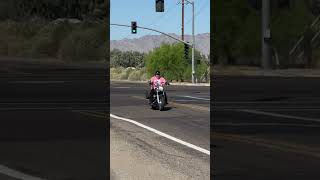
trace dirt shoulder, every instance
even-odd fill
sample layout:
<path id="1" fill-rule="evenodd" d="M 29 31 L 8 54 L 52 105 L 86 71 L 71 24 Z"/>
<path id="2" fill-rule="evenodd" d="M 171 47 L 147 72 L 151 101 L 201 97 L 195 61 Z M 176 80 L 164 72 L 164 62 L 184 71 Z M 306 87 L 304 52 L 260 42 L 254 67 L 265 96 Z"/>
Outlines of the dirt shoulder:
<path id="1" fill-rule="evenodd" d="M 152 179 L 167 180 L 178 180 L 182 179 L 189 180 L 205 180 L 210 178 L 210 173 L 209 156 L 200 154 L 160 137 L 157 135 L 131 124 L 113 119 L 111 119 L 110 138 L 110 151 L 111 179 L 114 180 L 122 179 L 129 180 L 148 180 Z"/>

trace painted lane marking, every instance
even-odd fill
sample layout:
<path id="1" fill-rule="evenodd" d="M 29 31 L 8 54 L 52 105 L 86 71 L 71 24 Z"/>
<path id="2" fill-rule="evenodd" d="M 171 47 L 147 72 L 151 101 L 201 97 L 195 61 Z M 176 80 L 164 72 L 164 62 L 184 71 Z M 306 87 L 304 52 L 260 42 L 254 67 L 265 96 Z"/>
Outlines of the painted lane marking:
<path id="1" fill-rule="evenodd" d="M 167 134 L 150 127 L 133 120 L 126 118 L 121 117 L 111 114 L 110 113 L 110 117 L 113 118 L 124 121 L 131 123 L 148 130 L 156 134 L 183 145 L 193 149 L 199 151 L 208 155 L 210 155 L 210 151 L 192 144 L 179 139 Z"/>
<path id="2" fill-rule="evenodd" d="M 65 83 L 65 81 L 11 81 L 8 83 L 19 84 L 56 84 Z"/>
<path id="3" fill-rule="evenodd" d="M 179 99 L 174 101 L 177 102 L 193 102 L 197 100 L 191 100 L 193 99 L 189 100 Z"/>
<path id="4" fill-rule="evenodd" d="M 171 105 L 179 107 L 179 106 L 182 107 L 193 109 L 207 112 L 210 112 L 210 107 L 207 107 L 195 105 L 187 104 L 177 103 L 170 101 L 169 100 L 169 105 Z M 131 96 L 131 97 L 142 100 L 143 100 L 147 99 L 139 96 L 138 96 Z"/>
<path id="5" fill-rule="evenodd" d="M 112 89 L 127 89 L 131 87 L 129 87 L 112 87 Z"/>
<path id="6" fill-rule="evenodd" d="M 150 127 L 136 121 L 126 118 L 121 117 L 111 114 L 110 113 L 110 117 L 113 118 L 131 123 L 148 130 L 156 134 L 183 145 L 193 149 L 199 151 L 208 155 L 210 155 L 210 151 L 192 144 L 179 139 L 167 134 Z M 106 118 L 106 114 L 98 112 L 95 112 L 91 113 L 90 111 L 74 111 L 80 113 L 81 113 L 85 115 L 92 116 L 100 118 Z"/>
<path id="7" fill-rule="evenodd" d="M 36 177 L 29 175 L 26 174 L 13 169 L 11 169 L 5 166 L 1 165 L 0 166 L 0 173 L 7 176 L 18 179 L 25 180 L 45 180 L 38 177 Z"/>
<path id="8" fill-rule="evenodd" d="M 310 101 L 277 101 L 279 102 L 273 101 L 213 101 L 213 104 L 294 104 L 292 103 L 297 104 L 320 104 L 319 102 L 315 102 L 313 103 Z"/>
<path id="9" fill-rule="evenodd" d="M 269 116 L 276 117 L 292 119 L 307 121 L 318 122 L 320 122 L 320 119 L 310 118 L 297 116 L 287 115 L 275 113 L 266 112 L 262 111 L 252 110 L 242 109 L 244 110 L 237 110 L 237 111 L 249 113 L 253 114 Z"/>
<path id="10" fill-rule="evenodd" d="M 284 152 L 288 152 L 300 154 L 311 156 L 318 158 L 320 158 L 319 148 L 315 148 L 308 146 L 299 144 L 283 142 L 284 141 L 279 141 L 263 139 L 255 137 L 242 135 L 231 134 L 219 133 L 215 132 L 211 134 L 212 141 L 214 139 L 220 139 L 237 142 L 245 143 L 265 147 L 276 150 L 279 150 Z"/>
<path id="11" fill-rule="evenodd" d="M 282 123 L 234 123 L 230 122 L 230 123 L 225 122 L 227 123 L 220 122 L 222 123 L 217 122 L 212 124 L 214 125 L 212 126 L 280 126 L 291 127 L 289 126 L 298 127 L 320 127 L 320 125 L 310 124 L 300 124 L 294 123 L 296 124 Z"/>
<path id="12" fill-rule="evenodd" d="M 190 96 L 177 96 L 179 97 L 183 97 L 188 98 L 201 100 L 210 101 L 210 99 L 198 97 Z"/>

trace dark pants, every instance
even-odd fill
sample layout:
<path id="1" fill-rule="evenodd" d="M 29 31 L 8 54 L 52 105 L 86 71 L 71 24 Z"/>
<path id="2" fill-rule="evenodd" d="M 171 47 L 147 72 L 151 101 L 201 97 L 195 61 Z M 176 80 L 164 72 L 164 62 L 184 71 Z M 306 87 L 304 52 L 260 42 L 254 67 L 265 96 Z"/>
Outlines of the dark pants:
<path id="1" fill-rule="evenodd" d="M 155 94 L 155 90 L 153 89 L 151 89 L 149 95 L 149 103 L 151 104 L 153 100 L 153 95 Z"/>

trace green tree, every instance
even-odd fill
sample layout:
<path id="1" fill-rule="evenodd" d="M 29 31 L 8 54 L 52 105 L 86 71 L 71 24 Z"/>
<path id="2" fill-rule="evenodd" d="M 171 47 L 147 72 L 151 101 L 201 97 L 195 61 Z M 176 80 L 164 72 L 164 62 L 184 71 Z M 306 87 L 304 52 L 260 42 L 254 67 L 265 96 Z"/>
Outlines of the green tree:
<path id="1" fill-rule="evenodd" d="M 184 81 L 191 81 L 191 58 L 186 59 L 184 57 L 184 45 L 181 43 L 176 43 L 174 44 L 163 44 L 159 47 L 155 49 L 147 55 L 145 59 L 147 71 L 150 77 L 152 76 L 156 70 L 159 70 L 165 78 L 169 80 Z M 198 59 L 201 63 L 205 65 L 204 61 L 205 57 L 201 55 L 199 51 L 195 50 L 195 65 Z M 191 56 L 191 48 L 189 54 Z M 201 72 L 198 73 L 201 74 Z"/>

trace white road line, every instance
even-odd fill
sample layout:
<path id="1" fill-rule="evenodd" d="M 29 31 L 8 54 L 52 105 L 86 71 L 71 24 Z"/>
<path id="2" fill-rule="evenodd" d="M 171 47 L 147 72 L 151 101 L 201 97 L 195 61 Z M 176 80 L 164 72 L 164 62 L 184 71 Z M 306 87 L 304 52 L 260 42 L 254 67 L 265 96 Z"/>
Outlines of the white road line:
<path id="1" fill-rule="evenodd" d="M 95 110 L 100 108 L 101 110 L 101 107 L 82 107 L 84 108 L 78 107 L 50 107 L 36 107 L 32 108 L 31 106 L 31 108 L 27 107 L 16 108 L 12 107 L 13 108 L 0 108 L 0 111 L 5 111 L 22 110 Z"/>
<path id="2" fill-rule="evenodd" d="M 13 169 L 8 168 L 8 167 L 1 165 L 0 166 L 0 174 L 1 174 L 14 178 L 24 180 L 44 180 L 44 179 L 37 177 L 36 177 L 29 175 L 26 174 Z"/>
<path id="3" fill-rule="evenodd" d="M 297 124 L 281 123 L 213 123 L 213 126 L 217 125 L 218 126 L 287 126 L 304 127 L 320 127 L 320 125 L 310 124 Z"/>
<path id="4" fill-rule="evenodd" d="M 257 110 L 261 110 L 278 111 L 282 112 L 285 111 L 320 111 L 320 107 L 289 107 L 273 106 L 271 107 L 257 107 L 253 109 Z M 219 106 L 217 106 L 213 108 L 217 111 L 218 110 L 230 110 L 245 109 L 246 107 L 241 106 L 237 107 L 227 106 L 223 107 Z"/>
<path id="5" fill-rule="evenodd" d="M 176 102 L 193 102 L 197 100 L 191 100 L 193 99 L 189 100 L 183 99 L 185 100 L 181 99 L 179 100 L 173 100 Z"/>
<path id="6" fill-rule="evenodd" d="M 297 102 L 289 101 L 213 101 L 213 104 L 294 104 L 292 103 L 297 104 L 319 104 L 319 102 L 312 103 L 311 101 L 295 101 Z"/>
<path id="7" fill-rule="evenodd" d="M 19 84 L 54 84 L 65 83 L 65 81 L 11 81 L 8 83 Z"/>
<path id="8" fill-rule="evenodd" d="M 49 105 L 52 104 L 105 104 L 108 102 L 5 102 L 1 103 L 0 101 L 0 105 L 15 104 L 39 104 L 43 105 L 44 104 L 48 105 L 49 103 Z"/>
<path id="9" fill-rule="evenodd" d="M 189 96 L 178 96 L 180 97 L 184 97 L 194 99 L 203 100 L 210 101 L 210 99 L 197 97 Z"/>
<path id="10" fill-rule="evenodd" d="M 311 118 L 303 117 L 288 115 L 281 114 L 275 113 L 266 112 L 262 111 L 252 110 L 242 109 L 244 110 L 237 110 L 237 111 L 249 113 L 261 115 L 271 116 L 276 117 L 292 119 L 307 121 L 318 122 L 320 122 L 320 119 Z"/>
<path id="11" fill-rule="evenodd" d="M 112 87 L 110 88 L 117 89 L 127 89 L 131 87 Z"/>
<path id="12" fill-rule="evenodd" d="M 166 138 L 171 140 L 188 147 L 206 154 L 209 155 L 210 155 L 210 151 L 197 146 L 179 139 L 162 132 L 159 131 L 155 129 L 148 126 L 142 124 L 133 120 L 121 117 L 111 114 L 110 113 L 110 117 L 113 118 L 124 121 L 129 122 L 138 126 L 146 129 L 150 131 Z"/>

